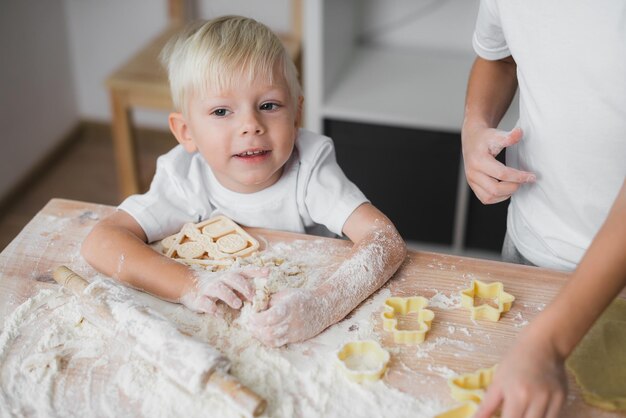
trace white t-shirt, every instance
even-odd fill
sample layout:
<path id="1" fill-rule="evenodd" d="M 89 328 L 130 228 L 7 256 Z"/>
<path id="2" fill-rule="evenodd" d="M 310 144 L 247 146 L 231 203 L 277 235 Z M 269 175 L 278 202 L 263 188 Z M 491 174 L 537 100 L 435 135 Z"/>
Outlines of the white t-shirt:
<path id="1" fill-rule="evenodd" d="M 507 165 L 536 173 L 538 182 L 522 186 L 512 197 L 507 222 L 508 232 L 521 254 L 536 265 L 563 270 L 571 270 L 576 266 L 605 219 L 626 175 L 626 24 L 626 0 L 617 0 L 564 2 L 553 0 L 481 0 L 473 42 L 476 53 L 484 59 L 495 60 L 512 55 L 516 62 L 520 94 L 520 126 L 525 134 L 520 143 L 507 149 Z"/>
<path id="2" fill-rule="evenodd" d="M 336 162 L 333 142 L 330 138 L 300 129 L 294 151 L 285 166 L 281 178 L 273 185 L 258 192 L 247 194 L 234 192 L 224 187 L 218 182 L 209 166 L 199 153 L 189 154 L 179 145 L 158 159 L 156 172 L 149 191 L 142 195 L 134 195 L 127 198 L 119 207 L 133 217 L 144 230 L 150 243 L 179 231 L 183 224 L 190 222 L 196 223 L 218 215 L 225 215 L 241 225 L 303 233 L 308 232 L 323 233 L 326 229 L 341 236 L 344 223 L 356 208 L 367 200 L 357 186 L 350 182 Z"/>

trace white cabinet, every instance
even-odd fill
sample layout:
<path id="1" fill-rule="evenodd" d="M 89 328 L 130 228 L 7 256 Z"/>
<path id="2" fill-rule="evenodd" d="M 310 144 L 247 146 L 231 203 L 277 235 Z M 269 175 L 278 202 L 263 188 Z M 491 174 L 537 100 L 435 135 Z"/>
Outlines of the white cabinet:
<path id="1" fill-rule="evenodd" d="M 471 41 L 479 0 L 306 0 L 304 4 L 304 58 L 305 124 L 308 129 L 324 133 L 327 120 L 380 125 L 397 128 L 460 134 L 467 80 L 475 56 L 471 46 Z M 469 195 L 462 169 L 457 169 L 458 180 L 455 184 L 456 193 L 453 235 L 450 239 L 452 250 L 461 251 L 464 245 Z M 501 127 L 512 127 L 518 117 L 515 111 L 507 113 Z M 388 140 L 383 145 L 390 152 L 394 152 L 394 144 Z M 412 180 L 389 178 L 389 184 L 396 184 L 401 180 L 406 184 Z M 437 181 L 434 172 L 431 181 Z M 416 187 L 420 180 L 415 178 Z"/>
<path id="2" fill-rule="evenodd" d="M 305 40 L 304 73 L 306 97 L 306 125 L 312 130 L 321 131 L 322 121 L 326 117 L 354 121 L 363 121 L 400 126 L 459 132 L 462 123 L 466 83 L 475 56 L 471 46 L 471 38 L 478 5 L 478 0 L 434 0 L 430 1 L 402 0 L 306 0 L 305 5 Z M 516 114 L 510 113 L 503 125 L 513 126 Z"/>

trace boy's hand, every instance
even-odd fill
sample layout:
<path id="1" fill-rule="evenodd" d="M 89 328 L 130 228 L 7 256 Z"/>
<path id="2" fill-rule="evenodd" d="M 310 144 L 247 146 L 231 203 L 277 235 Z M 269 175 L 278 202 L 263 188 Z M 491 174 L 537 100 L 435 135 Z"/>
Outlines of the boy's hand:
<path id="1" fill-rule="evenodd" d="M 236 271 L 212 272 L 202 272 L 197 275 L 195 281 L 192 286 L 185 290 L 181 296 L 179 302 L 195 312 L 216 314 L 217 310 L 217 302 L 221 301 L 235 309 L 240 309 L 243 304 L 242 298 L 249 300 L 253 298 L 255 291 L 253 284 L 249 279 L 256 277 L 265 277 L 268 273 L 267 269 L 255 269 Z"/>
<path id="2" fill-rule="evenodd" d="M 521 128 L 516 128 L 509 132 L 488 128 L 469 129 L 464 129 L 462 143 L 465 172 L 468 183 L 480 201 L 484 204 L 494 204 L 508 199 L 522 184 L 535 181 L 536 176 L 532 173 L 511 168 L 498 161 L 495 157 L 505 148 L 519 142 L 523 134 Z"/>
<path id="3" fill-rule="evenodd" d="M 528 338 L 518 339 L 519 344 L 510 351 L 496 369 L 493 382 L 489 387 L 475 418 L 488 418 L 494 415 L 502 404 L 502 417 L 513 418 L 554 418 L 558 416 L 567 392 L 567 386 L 564 368 L 564 361 L 550 345 Z"/>
<path id="4" fill-rule="evenodd" d="M 329 317 L 328 312 L 323 312 L 322 305 L 314 292 L 308 289 L 288 289 L 272 295 L 269 309 L 258 313 L 253 313 L 249 318 L 248 327 L 254 336 L 264 344 L 273 347 L 279 347 L 287 343 L 303 341 L 319 333 L 329 325 L 324 319 Z"/>

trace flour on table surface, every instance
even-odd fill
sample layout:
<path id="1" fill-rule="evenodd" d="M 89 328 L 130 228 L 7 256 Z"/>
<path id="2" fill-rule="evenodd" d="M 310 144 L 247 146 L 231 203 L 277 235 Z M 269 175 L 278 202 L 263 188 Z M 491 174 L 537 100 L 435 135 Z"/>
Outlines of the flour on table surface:
<path id="1" fill-rule="evenodd" d="M 529 321 L 525 320 L 521 312 L 517 312 L 515 316 L 513 317 L 514 325 L 517 328 L 526 327 L 524 326 L 528 325 Z"/>
<path id="2" fill-rule="evenodd" d="M 194 395 L 173 381 L 158 366 L 120 344 L 116 337 L 85 320 L 81 315 L 79 299 L 63 291 L 42 290 L 17 308 L 6 320 L 0 335 L 0 417 L 25 416 L 71 416 L 92 417 L 147 416 L 151 417 L 194 416 L 239 417 L 240 413 L 220 396 L 209 389 Z M 396 390 L 382 382 L 360 385 L 346 379 L 335 363 L 335 353 L 347 341 L 381 338 L 373 332 L 375 317 L 391 291 L 384 287 L 346 318 L 309 341 L 277 349 L 265 347 L 252 337 L 236 318 L 220 318 L 194 313 L 183 307 L 138 294 L 137 301 L 146 301 L 176 325 L 178 329 L 215 348 L 231 360 L 230 373 L 268 401 L 267 417 L 371 416 L 430 417 L 447 408 L 446 404 L 427 395 L 417 398 Z M 268 254 L 280 254 L 305 274 L 301 286 L 311 286 L 327 277 L 329 267 L 347 253 L 340 249 L 329 249 L 327 242 L 319 240 L 276 245 L 268 249 Z M 124 310 L 119 310 L 117 320 L 123 320 Z"/>
<path id="3" fill-rule="evenodd" d="M 453 346 L 456 350 L 460 350 L 460 353 L 470 354 L 476 351 L 476 346 L 463 340 L 459 340 L 446 337 L 437 337 L 428 339 L 423 343 L 417 346 L 418 349 L 416 353 L 417 358 L 427 358 L 431 352 L 439 350 L 443 346 Z M 459 351 L 456 352 L 460 355 Z"/>
<path id="4" fill-rule="evenodd" d="M 433 372 L 437 374 L 446 379 L 449 379 L 458 375 L 458 373 L 445 366 L 437 365 L 430 365 L 430 363 L 427 367 L 428 370 Z"/>
<path id="5" fill-rule="evenodd" d="M 445 310 L 450 310 L 460 308 L 461 304 L 461 298 L 459 293 L 457 292 L 450 295 L 445 294 L 436 289 L 432 289 L 436 292 L 429 300 L 429 307 L 433 307 Z"/>

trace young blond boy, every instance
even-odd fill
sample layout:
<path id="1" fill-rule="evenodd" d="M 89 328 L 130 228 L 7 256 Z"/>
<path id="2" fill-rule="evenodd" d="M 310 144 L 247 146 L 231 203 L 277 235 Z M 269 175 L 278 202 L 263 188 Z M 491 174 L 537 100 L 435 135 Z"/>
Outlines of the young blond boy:
<path id="1" fill-rule="evenodd" d="M 159 158 L 156 173 L 149 192 L 127 198 L 115 213 L 99 222 L 83 243 L 82 254 L 96 269 L 129 285 L 170 301 L 176 301 L 197 312 L 217 313 L 219 302 L 241 309 L 243 300 L 251 300 L 255 292 L 249 278 L 268 274 L 262 270 L 229 271 L 222 273 L 199 272 L 155 252 L 146 244 L 176 232 L 187 222 L 198 222 L 221 213 L 243 225 L 304 233 L 322 227 L 339 235 L 345 234 L 354 244 L 348 259 L 316 288 L 291 290 L 276 294 L 271 300 L 269 310 L 250 316 L 251 330 L 266 345 L 277 346 L 310 338 L 345 316 L 363 300 L 387 281 L 402 263 L 406 253 L 405 244 L 390 220 L 370 203 L 355 185 L 348 180 L 336 162 L 331 139 L 298 128 L 303 100 L 296 70 L 279 40 L 267 27 L 251 19 L 235 16 L 227 16 L 189 27 L 167 45 L 162 55 L 168 71 L 174 104 L 178 111 L 169 115 L 169 126 L 180 145 Z"/>

